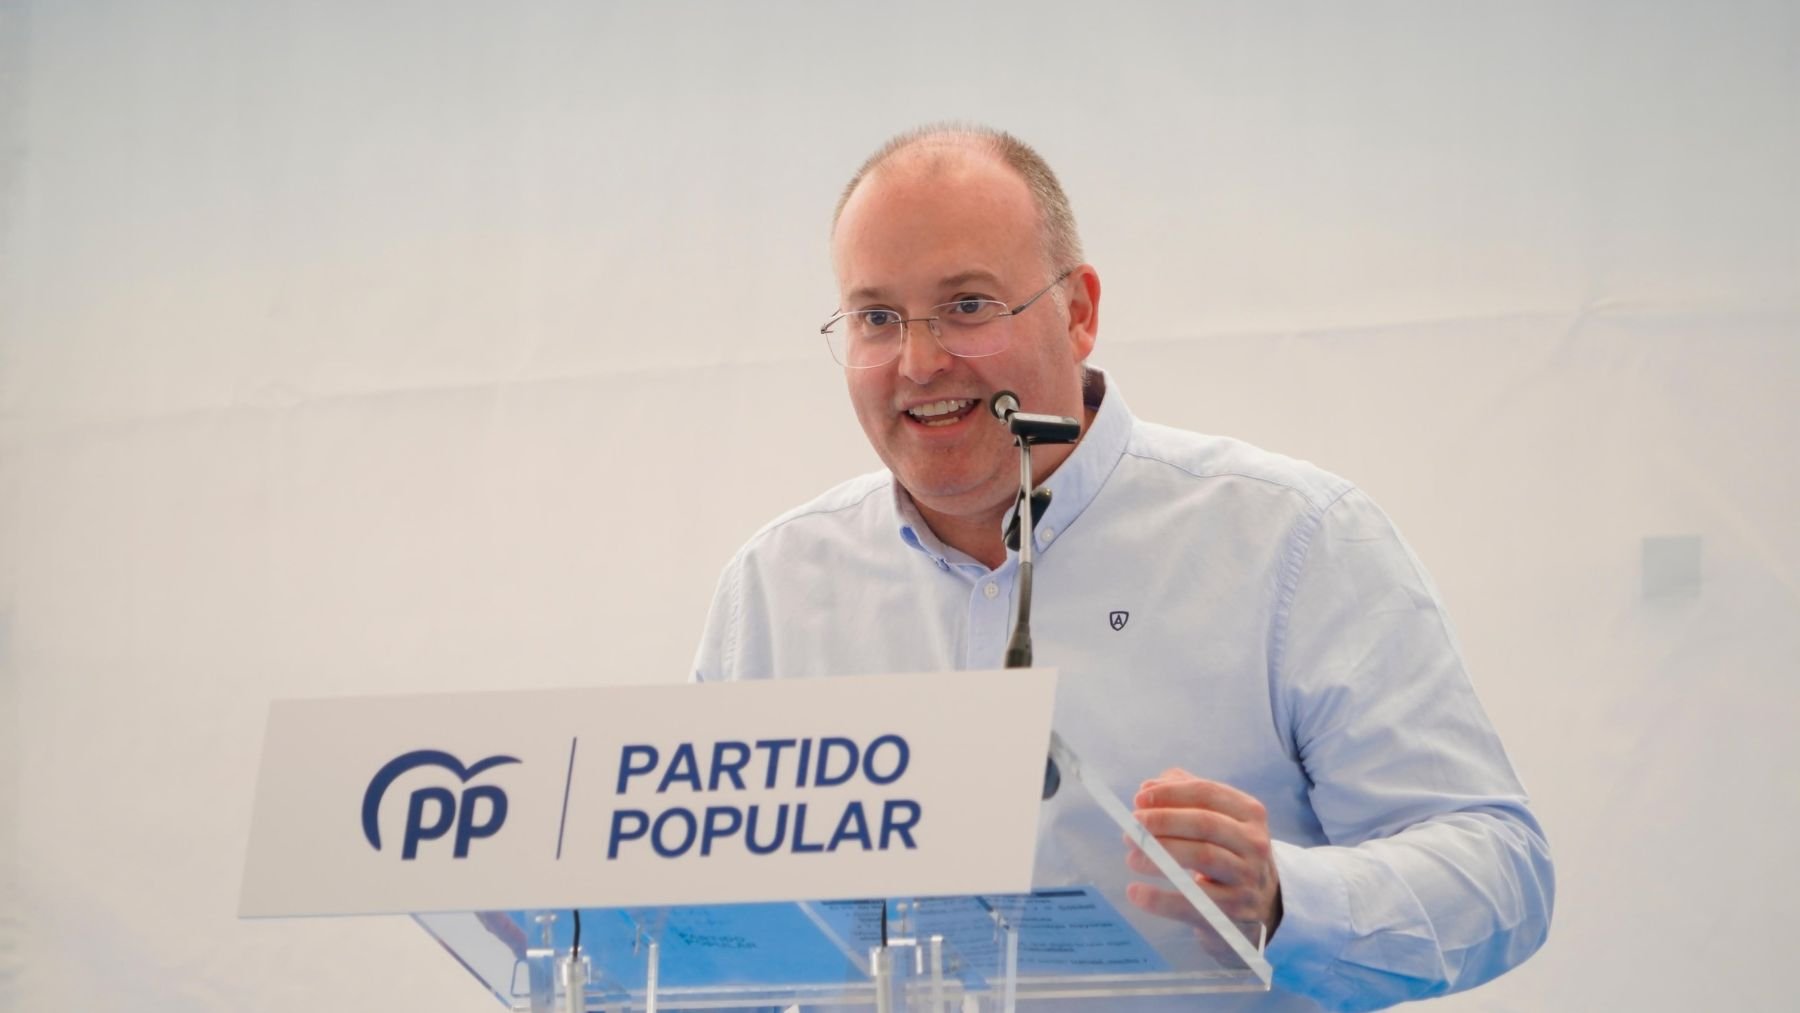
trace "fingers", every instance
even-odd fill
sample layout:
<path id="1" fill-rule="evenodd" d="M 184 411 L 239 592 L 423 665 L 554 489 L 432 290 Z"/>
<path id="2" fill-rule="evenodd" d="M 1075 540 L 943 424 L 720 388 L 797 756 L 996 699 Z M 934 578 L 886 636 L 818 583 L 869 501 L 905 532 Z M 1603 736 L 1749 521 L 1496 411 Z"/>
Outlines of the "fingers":
<path id="1" fill-rule="evenodd" d="M 1243 836 L 1245 824 L 1237 819 L 1217 811 L 1189 808 L 1140 808 L 1133 814 L 1137 821 L 1158 838 L 1177 838 L 1200 841 L 1217 841 L 1223 843 Z"/>
<path id="2" fill-rule="evenodd" d="M 1175 862 L 1184 869 L 1193 871 L 1206 880 L 1224 886 L 1237 886 L 1253 882 L 1254 875 L 1248 863 L 1240 856 L 1216 844 L 1176 840 L 1166 840 L 1161 842 Z M 1132 871 L 1149 876 L 1162 876 L 1161 872 L 1143 851 L 1134 846 L 1128 849 L 1127 864 Z"/>
<path id="3" fill-rule="evenodd" d="M 1172 768 L 1158 777 L 1145 781 L 1134 798 L 1134 806 L 1139 809 L 1180 808 L 1198 808 L 1219 812 L 1241 821 L 1252 822 L 1266 821 L 1266 810 L 1254 796 L 1222 783 L 1195 777 L 1177 768 Z"/>
<path id="4" fill-rule="evenodd" d="M 1265 807 L 1254 797 L 1226 784 L 1199 778 L 1177 767 L 1144 782 L 1135 796 L 1135 818 L 1176 863 L 1189 872 L 1195 882 L 1233 921 L 1257 921 L 1272 927 L 1280 917 L 1279 884 Z M 1191 921 L 1197 914 L 1178 892 L 1140 883 L 1130 886 L 1132 902 L 1152 913 Z M 1127 834 L 1129 868 L 1141 874 L 1154 876 L 1162 874 Z"/>
<path id="5" fill-rule="evenodd" d="M 1229 853 L 1244 863 L 1260 864 L 1269 861 L 1271 845 L 1266 823 L 1260 820 L 1245 821 L 1218 811 L 1194 808 L 1139 809 L 1133 816 L 1168 849 L 1184 867 L 1198 869 L 1199 865 L 1189 863 L 1188 855 L 1199 861 L 1212 852 L 1194 845 L 1210 845 Z"/>
<path id="6" fill-rule="evenodd" d="M 1206 924 L 1200 915 L 1187 900 L 1174 890 L 1153 887 L 1148 884 L 1133 882 L 1127 886 L 1127 899 L 1135 906 L 1151 914 L 1200 926 Z"/>
<path id="7" fill-rule="evenodd" d="M 1151 914 L 1200 926 L 1208 924 L 1190 902 L 1176 890 L 1135 881 L 1127 886 L 1127 898 L 1135 906 Z M 1227 887 L 1196 878 L 1195 884 L 1208 895 L 1229 920 L 1236 922 L 1265 922 L 1267 915 L 1260 896 L 1254 891 L 1238 887 Z"/>

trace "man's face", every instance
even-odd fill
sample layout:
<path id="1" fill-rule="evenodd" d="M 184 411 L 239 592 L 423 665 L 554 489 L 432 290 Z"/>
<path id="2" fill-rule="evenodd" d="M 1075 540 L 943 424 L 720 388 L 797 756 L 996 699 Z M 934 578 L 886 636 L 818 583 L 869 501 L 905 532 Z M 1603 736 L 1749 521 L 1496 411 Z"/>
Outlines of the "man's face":
<path id="1" fill-rule="evenodd" d="M 1081 417 L 1082 409 L 1078 363 L 1086 359 L 1094 338 L 1086 272 L 1077 272 L 1066 284 L 1076 295 L 1068 312 L 1049 294 L 1021 315 L 986 325 L 1011 328 L 1004 351 L 977 359 L 952 356 L 937 343 L 924 322 L 910 324 L 899 359 L 882 367 L 845 370 L 856 415 L 876 452 L 920 506 L 928 512 L 969 517 L 1006 510 L 1018 491 L 1018 455 L 1005 428 L 987 412 L 987 400 L 999 389 L 1015 391 L 1024 411 Z M 1045 264 L 1033 199 L 1024 181 L 1003 164 L 979 155 L 958 153 L 946 164 L 924 166 L 903 156 L 864 180 L 845 207 L 834 234 L 833 251 L 842 309 L 888 308 L 908 318 L 931 315 L 934 306 L 968 296 L 1019 305 L 1069 265 Z M 1061 460 L 1056 448 L 1047 448 L 1046 465 Z"/>

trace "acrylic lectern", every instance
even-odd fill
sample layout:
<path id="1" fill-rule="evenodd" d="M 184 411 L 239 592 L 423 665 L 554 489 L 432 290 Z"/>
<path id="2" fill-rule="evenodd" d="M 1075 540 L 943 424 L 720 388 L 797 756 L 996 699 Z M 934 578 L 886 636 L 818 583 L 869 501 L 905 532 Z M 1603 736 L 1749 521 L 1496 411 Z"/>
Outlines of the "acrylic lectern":
<path id="1" fill-rule="evenodd" d="M 1267 990 L 1272 972 L 1263 955 L 1264 927 L 1232 923 L 1135 821 L 1099 771 L 1089 770 L 1061 736 L 1052 735 L 1051 754 L 1061 772 L 1061 786 L 1042 806 L 1030 895 L 920 897 L 651 908 L 603 908 L 422 914 L 413 916 L 508 1009 L 528 1013 L 815 1008 L 891 1011 L 1008 1011 L 1044 1000 L 1089 1000 L 1104 1006 L 1131 997 Z M 1148 914 L 1127 897 L 1134 884 L 1180 896 L 1180 918 Z M 1128 839 L 1149 855 L 1162 874 L 1146 878 L 1125 865 Z"/>

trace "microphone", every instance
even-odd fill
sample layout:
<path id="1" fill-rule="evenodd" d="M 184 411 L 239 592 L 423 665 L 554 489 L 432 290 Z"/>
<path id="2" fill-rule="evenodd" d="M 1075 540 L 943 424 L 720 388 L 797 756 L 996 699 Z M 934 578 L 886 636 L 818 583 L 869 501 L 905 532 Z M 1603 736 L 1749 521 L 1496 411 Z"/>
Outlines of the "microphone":
<path id="1" fill-rule="evenodd" d="M 1032 414 L 1021 411 L 1018 396 L 1009 390 L 1002 390 L 995 393 L 989 402 L 990 414 L 1008 426 L 1010 432 L 1025 445 L 1052 444 L 1066 444 L 1076 442 L 1080 435 L 1080 423 L 1073 418 L 1043 414 Z"/>
<path id="2" fill-rule="evenodd" d="M 1020 405 L 1016 394 L 1008 390 L 1002 390 L 995 393 L 989 403 L 989 410 L 996 418 L 1003 422 L 1010 422 L 1011 416 L 1019 411 Z"/>
<path id="3" fill-rule="evenodd" d="M 1049 489 L 1034 491 L 1030 451 L 1033 444 L 1064 444 L 1076 442 L 1080 434 L 1080 425 L 1075 419 L 1050 415 L 1027 414 L 1021 411 L 1018 397 L 1013 391 L 1001 390 L 994 394 L 988 405 L 990 413 L 1008 427 L 1020 452 L 1020 485 L 1012 525 L 1007 534 L 1009 548 L 1018 550 L 1018 589 L 1014 627 L 1005 653 L 1004 668 L 1028 668 L 1034 663 L 1030 624 L 1033 583 L 1033 526 L 1050 501 Z M 1041 798 L 1048 799 L 1057 794 L 1063 777 L 1054 757 L 1047 756 Z"/>

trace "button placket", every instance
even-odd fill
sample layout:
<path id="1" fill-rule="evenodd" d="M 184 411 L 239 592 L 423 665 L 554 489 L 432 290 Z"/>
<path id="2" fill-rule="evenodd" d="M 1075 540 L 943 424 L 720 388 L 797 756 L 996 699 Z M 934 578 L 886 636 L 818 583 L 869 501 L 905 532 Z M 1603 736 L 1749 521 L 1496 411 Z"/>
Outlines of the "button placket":
<path id="1" fill-rule="evenodd" d="M 969 635 L 967 664 L 973 667 L 996 667 L 1000 665 L 1009 632 L 1010 612 L 1010 574 L 995 572 L 978 575 L 971 589 L 968 608 Z"/>

